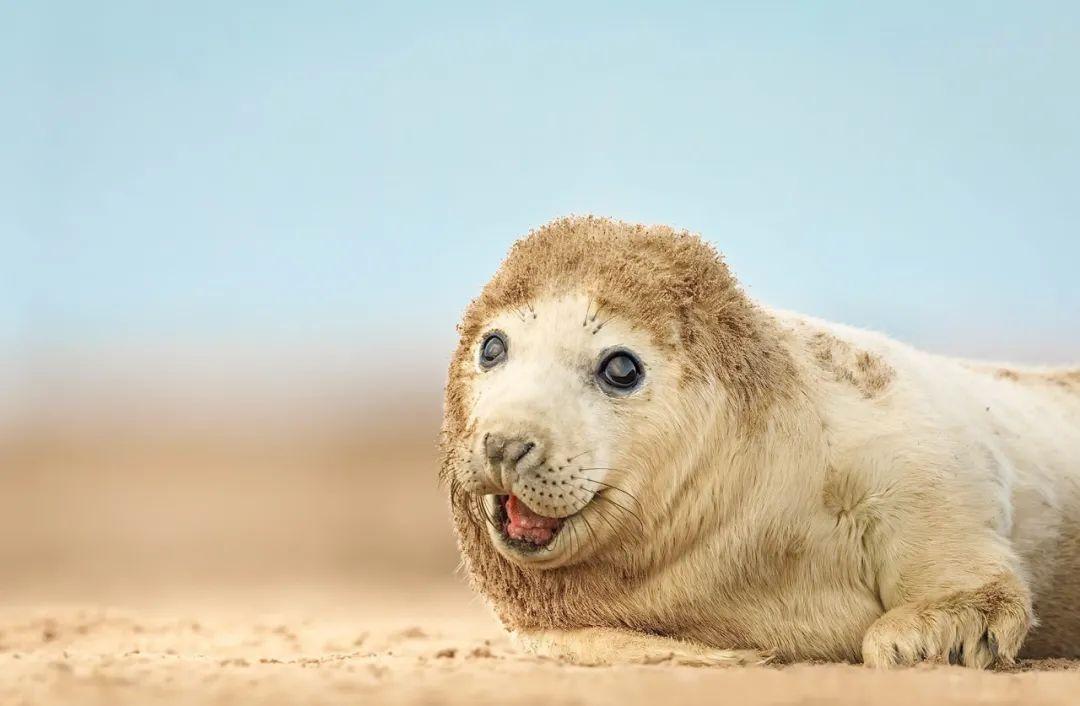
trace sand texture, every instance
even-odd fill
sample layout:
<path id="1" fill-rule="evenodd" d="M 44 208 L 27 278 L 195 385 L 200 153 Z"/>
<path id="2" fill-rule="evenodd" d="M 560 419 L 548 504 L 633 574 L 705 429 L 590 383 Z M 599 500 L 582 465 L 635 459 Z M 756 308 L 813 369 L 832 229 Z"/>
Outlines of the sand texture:
<path id="1" fill-rule="evenodd" d="M 217 604 L 200 610 L 142 611 L 112 608 L 41 607 L 3 611 L 0 698 L 5 703 L 48 704 L 241 704 L 431 704 L 727 703 L 750 704 L 798 703 L 843 704 L 1076 704 L 1080 695 L 1080 665 L 1073 663 L 1023 663 L 1010 673 L 987 673 L 946 666 L 879 672 L 852 665 L 795 665 L 740 668 L 701 668 L 667 665 L 580 668 L 521 654 L 463 590 L 448 586 L 410 606 L 392 598 L 366 599 L 345 593 L 336 601 L 312 600 L 325 608 L 271 614 Z M 283 603 L 304 604 L 300 594 Z"/>
<path id="2" fill-rule="evenodd" d="M 1067 662 L 1026 663 L 1010 673 L 976 672 L 946 665 L 880 673 L 849 665 L 796 665 L 741 668 L 699 668 L 666 664 L 604 668 L 575 667 L 520 654 L 458 576 L 443 492 L 435 485 L 438 403 L 435 397 L 364 435 L 349 427 L 301 435 L 263 428 L 232 436 L 193 430 L 125 436 L 129 426 L 86 432 L 29 429 L 0 440 L 0 701 L 37 706 L 91 704 L 615 704 L 731 703 L 736 704 L 1080 704 L 1080 665 Z"/>

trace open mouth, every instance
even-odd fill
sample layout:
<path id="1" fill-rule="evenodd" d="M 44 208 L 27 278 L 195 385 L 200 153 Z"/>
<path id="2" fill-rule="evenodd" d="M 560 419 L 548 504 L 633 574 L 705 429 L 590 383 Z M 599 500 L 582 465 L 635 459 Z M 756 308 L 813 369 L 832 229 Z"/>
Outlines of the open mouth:
<path id="1" fill-rule="evenodd" d="M 501 495 L 496 497 L 496 519 L 501 529 L 504 540 L 510 545 L 522 551 L 535 551 L 549 546 L 556 537 L 564 522 L 563 518 L 553 518 L 537 514 L 527 507 L 516 495 Z"/>

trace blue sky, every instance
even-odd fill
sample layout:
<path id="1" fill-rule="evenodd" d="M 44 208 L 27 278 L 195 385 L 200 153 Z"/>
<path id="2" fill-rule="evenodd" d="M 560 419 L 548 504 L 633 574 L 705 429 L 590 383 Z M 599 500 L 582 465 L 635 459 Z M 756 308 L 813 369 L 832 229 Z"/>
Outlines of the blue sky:
<path id="1" fill-rule="evenodd" d="M 698 230 L 721 249 L 751 294 L 767 303 L 885 331 L 933 349 L 971 355 L 1057 361 L 1080 359 L 1080 11 L 1078 3 L 490 3 L 121 3 L 8 3 L 0 13 L 0 193 L 0 345 L 22 349 L 151 341 L 312 342 L 449 341 L 459 312 L 494 269 L 514 237 L 558 215 L 589 212 Z"/>

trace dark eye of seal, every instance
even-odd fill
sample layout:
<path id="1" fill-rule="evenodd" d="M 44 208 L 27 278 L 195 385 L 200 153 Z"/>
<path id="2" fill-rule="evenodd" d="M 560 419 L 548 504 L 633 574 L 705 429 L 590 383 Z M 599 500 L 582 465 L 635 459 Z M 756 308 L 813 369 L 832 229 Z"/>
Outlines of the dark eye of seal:
<path id="1" fill-rule="evenodd" d="M 506 358 L 508 348 L 507 343 L 503 335 L 497 332 L 489 333 L 484 340 L 480 349 L 480 357 L 479 361 L 482 368 L 489 369 L 499 364 Z"/>
<path id="2" fill-rule="evenodd" d="M 615 351 L 604 358 L 598 369 L 597 375 L 602 383 L 613 390 L 625 392 L 634 389 L 639 385 L 643 375 L 641 363 L 637 358 L 627 351 Z"/>

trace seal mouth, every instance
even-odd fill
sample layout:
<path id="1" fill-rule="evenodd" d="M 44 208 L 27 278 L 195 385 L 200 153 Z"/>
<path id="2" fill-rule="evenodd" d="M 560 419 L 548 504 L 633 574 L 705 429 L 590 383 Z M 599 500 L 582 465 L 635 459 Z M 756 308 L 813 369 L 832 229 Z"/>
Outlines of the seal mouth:
<path id="1" fill-rule="evenodd" d="M 544 516 L 534 512 L 515 495 L 498 495 L 496 499 L 497 520 L 504 542 L 521 551 L 531 552 L 546 548 L 551 545 L 564 523 L 564 519 Z"/>

